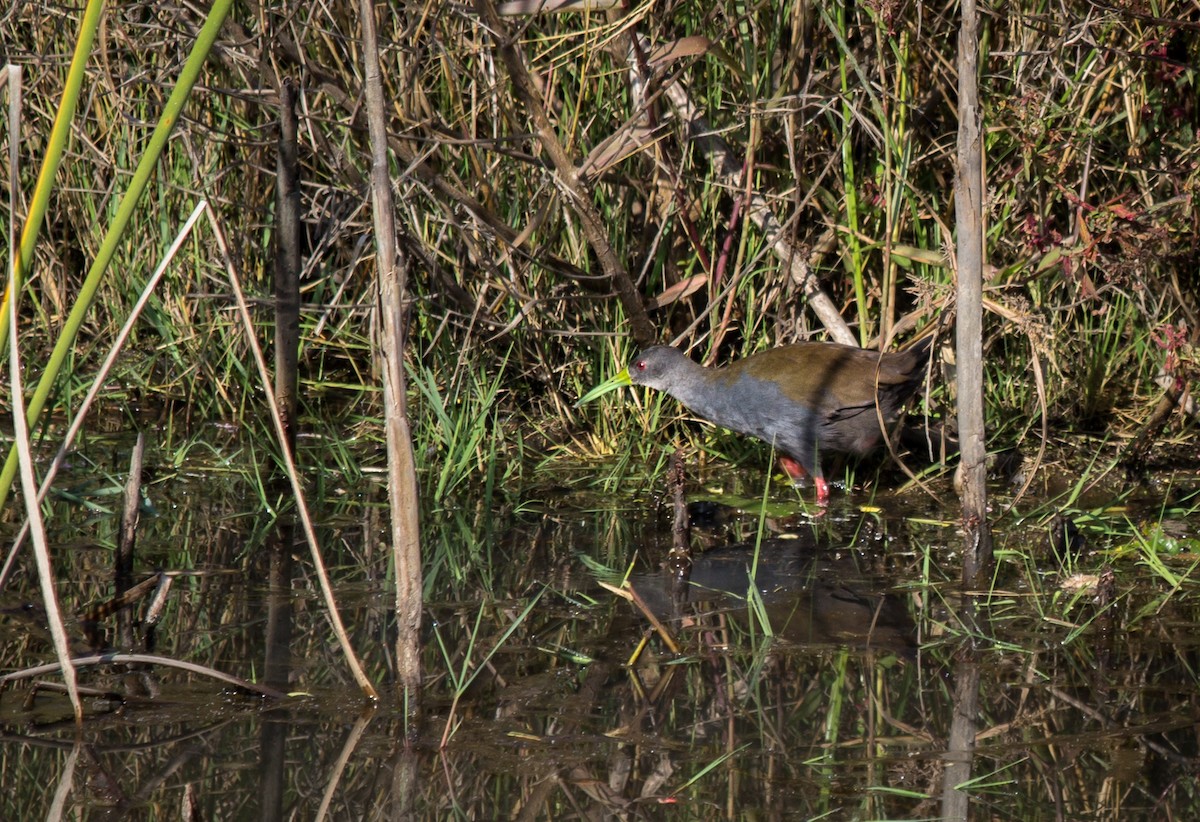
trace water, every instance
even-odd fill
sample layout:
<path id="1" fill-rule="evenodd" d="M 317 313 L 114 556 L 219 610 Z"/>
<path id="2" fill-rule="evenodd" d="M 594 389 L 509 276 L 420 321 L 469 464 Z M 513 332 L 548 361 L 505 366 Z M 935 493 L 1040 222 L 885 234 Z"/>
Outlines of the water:
<path id="1" fill-rule="evenodd" d="M 380 487 L 370 479 L 324 484 L 315 500 L 323 549 L 354 646 L 384 699 L 371 705 L 358 693 L 329 627 L 304 545 L 279 529 L 251 476 L 213 463 L 160 472 L 148 491 L 158 513 L 144 518 L 138 545 L 138 579 L 157 569 L 174 573 L 151 651 L 275 687 L 291 695 L 269 700 L 202 675 L 163 666 L 81 668 L 88 717 L 77 737 L 65 696 L 15 681 L 0 695 L 0 819 L 23 819 L 53 814 L 92 818 L 312 819 L 322 812 L 336 819 L 657 818 L 915 819 L 942 815 L 949 760 L 970 768 L 963 790 L 975 819 L 1183 819 L 1196 814 L 1200 679 L 1196 477 L 1180 477 L 1111 508 L 1111 487 L 1067 509 L 1073 542 L 1029 501 L 1025 520 L 1002 519 L 997 530 L 998 566 L 990 591 L 971 597 L 959 586 L 955 514 L 914 491 L 899 497 L 841 493 L 823 517 L 804 512 L 791 489 L 774 489 L 764 518 L 754 509 L 761 475 L 719 475 L 722 494 L 693 493 L 727 502 L 737 490 L 749 510 L 702 506 L 689 585 L 661 566 L 670 548 L 669 511 L 649 484 L 616 500 L 579 489 L 592 468 L 558 476 L 509 498 L 459 500 L 425 516 L 426 585 L 425 699 L 410 733 L 388 684 L 394 631 Z M 61 596 L 76 654 L 90 649 L 79 614 L 110 596 L 115 497 L 81 465 L 73 495 L 54 500 L 49 518 Z M 53 660 L 34 576 L 23 570 L 0 597 L 0 667 L 9 672 Z M 973 678 L 978 680 L 974 752 L 948 755 L 956 707 Z M 107 648 L 118 640 L 116 616 L 96 623 L 91 641 Z M 135 650 L 145 651 L 144 599 L 133 605 Z M 634 603 L 599 585 L 621 586 L 628 568 Z"/>

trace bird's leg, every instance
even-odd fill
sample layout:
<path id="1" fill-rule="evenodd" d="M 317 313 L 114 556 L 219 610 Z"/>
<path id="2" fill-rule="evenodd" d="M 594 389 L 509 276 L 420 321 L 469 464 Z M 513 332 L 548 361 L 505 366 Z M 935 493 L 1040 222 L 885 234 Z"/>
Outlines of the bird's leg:
<path id="1" fill-rule="evenodd" d="M 782 469 L 794 483 L 799 483 L 807 477 L 808 473 L 798 461 L 789 456 L 780 454 L 779 461 Z"/>
<path id="2" fill-rule="evenodd" d="M 799 483 L 810 474 L 798 461 L 788 455 L 778 455 L 781 466 L 784 471 L 794 483 Z M 817 503 L 822 506 L 827 505 L 829 497 L 829 486 L 823 476 L 813 475 L 812 477 L 817 493 Z"/>
<path id="3" fill-rule="evenodd" d="M 829 498 L 829 486 L 826 480 L 822 477 L 818 476 L 813 477 L 817 492 L 817 503 L 821 506 L 827 506 Z"/>

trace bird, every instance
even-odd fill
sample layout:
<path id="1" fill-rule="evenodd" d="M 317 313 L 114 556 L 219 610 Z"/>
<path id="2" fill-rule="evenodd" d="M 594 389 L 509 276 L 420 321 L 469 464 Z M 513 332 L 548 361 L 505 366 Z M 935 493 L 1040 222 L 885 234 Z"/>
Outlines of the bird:
<path id="1" fill-rule="evenodd" d="M 585 394 L 575 405 L 582 405 L 621 386 L 644 385 L 669 394 L 701 418 L 731 430 L 757 438 L 773 446 L 787 475 L 796 483 L 810 474 L 816 487 L 818 505 L 828 505 L 829 486 L 821 470 L 820 457 L 834 453 L 864 456 L 882 445 L 885 435 L 879 421 L 890 428 L 919 387 L 930 353 L 933 335 L 922 338 L 901 351 L 884 353 L 831 342 L 801 342 L 765 350 L 720 367 L 704 367 L 691 360 L 677 347 L 655 346 L 639 352 L 628 367 Z"/>

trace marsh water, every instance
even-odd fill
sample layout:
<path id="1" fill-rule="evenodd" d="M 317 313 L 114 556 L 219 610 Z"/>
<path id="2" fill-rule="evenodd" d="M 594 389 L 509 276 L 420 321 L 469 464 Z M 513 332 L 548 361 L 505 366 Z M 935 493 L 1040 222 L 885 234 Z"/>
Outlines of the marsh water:
<path id="1" fill-rule="evenodd" d="M 389 686 L 394 629 L 381 479 L 328 466 L 312 473 L 312 505 L 343 618 L 380 700 L 363 699 L 329 627 L 304 542 L 262 480 L 257 456 L 229 441 L 196 449 L 164 442 L 150 449 L 134 581 L 169 579 L 152 629 L 145 624 L 152 596 L 107 614 L 113 589 L 112 558 L 128 442 L 93 437 L 77 454 L 47 516 L 58 584 L 75 654 L 124 651 L 187 662 L 279 690 L 273 698 L 191 671 L 145 661 L 80 667 L 87 719 L 78 733 L 54 672 L 8 682 L 0 696 L 0 818 L 159 819 L 637 819 L 937 819 L 964 796 L 972 819 L 1191 819 L 1200 811 L 1200 600 L 1196 474 L 1176 471 L 1133 485 L 1114 472 L 1084 488 L 1076 468 L 1057 461 L 1011 511 L 1015 489 L 999 479 L 995 487 L 997 565 L 987 590 L 964 591 L 959 582 L 961 542 L 949 480 L 933 478 L 932 491 L 841 490 L 824 513 L 803 505 L 812 494 L 768 485 L 761 466 L 689 476 L 693 561 L 687 575 L 668 565 L 673 508 L 656 477 L 631 478 L 611 494 L 596 491 L 597 465 L 562 464 L 520 489 L 498 483 L 426 507 L 423 521 L 426 597 L 424 698 L 410 721 Z M 7 674 L 54 661 L 32 561 L 25 557 L 0 597 L 0 665 Z M 954 721 L 974 689 L 975 743 L 953 751 Z M 304 458 L 319 459 L 320 445 L 309 443 Z"/>

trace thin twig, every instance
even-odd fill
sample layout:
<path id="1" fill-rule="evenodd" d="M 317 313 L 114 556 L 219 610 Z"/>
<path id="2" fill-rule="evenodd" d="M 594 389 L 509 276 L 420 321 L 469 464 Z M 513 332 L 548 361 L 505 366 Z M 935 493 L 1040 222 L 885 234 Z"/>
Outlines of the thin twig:
<path id="1" fill-rule="evenodd" d="M 275 689 L 254 683 L 209 667 L 189 662 L 151 654 L 97 653 L 72 658 L 68 656 L 68 663 L 75 668 L 111 664 L 148 664 L 179 669 L 213 678 L 238 688 L 250 691 L 269 698 L 278 699 L 286 699 L 286 694 Z M 62 668 L 61 663 L 49 663 L 16 671 L 0 676 L 0 686 L 25 679 L 53 674 Z"/>
<path id="2" fill-rule="evenodd" d="M 82 427 L 87 414 L 102 388 L 107 384 L 108 376 L 139 318 L 168 267 L 189 235 L 194 224 L 208 206 L 207 200 L 201 200 L 193 210 L 143 289 L 95 376 L 74 417 L 55 456 L 46 472 L 37 496 L 39 504 L 45 499 L 59 470 Z M 29 523 L 25 522 L 17 537 L 0 573 L 0 591 L 4 588 L 12 570 L 17 553 L 29 531 Z"/>
<path id="3" fill-rule="evenodd" d="M 71 662 L 69 644 L 58 599 L 48 543 L 37 497 L 37 485 L 33 473 L 33 466 L 21 373 L 16 305 L 16 299 L 9 299 L 8 304 L 10 336 L 10 363 L 15 447 L 23 499 L 32 537 L 35 558 L 48 625 L 77 724 L 83 722 L 83 710 L 77 686 L 76 672 Z M 20 293 L 21 288 L 19 272 L 12 265 L 9 282 L 12 295 Z"/>
<path id="4" fill-rule="evenodd" d="M 299 518 L 307 541 L 326 608 L 326 613 L 352 673 L 361 690 L 369 699 L 378 699 L 377 692 L 368 679 L 355 653 L 339 613 L 331 582 L 323 560 L 292 451 L 288 446 L 286 435 L 272 389 L 272 383 L 261 348 L 256 338 L 253 320 L 226 240 L 215 214 L 210 207 L 206 211 L 221 253 L 250 348 L 259 374 L 272 423 L 275 428 L 286 473 L 292 488 Z"/>

